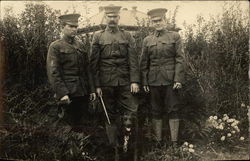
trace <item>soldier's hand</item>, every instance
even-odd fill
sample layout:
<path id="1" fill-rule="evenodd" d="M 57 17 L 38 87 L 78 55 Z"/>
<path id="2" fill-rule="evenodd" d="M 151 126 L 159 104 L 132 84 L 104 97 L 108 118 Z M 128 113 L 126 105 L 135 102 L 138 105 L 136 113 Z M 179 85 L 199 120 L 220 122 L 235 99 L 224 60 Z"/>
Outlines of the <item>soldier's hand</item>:
<path id="1" fill-rule="evenodd" d="M 96 93 L 91 93 L 90 96 L 90 101 L 95 101 L 96 97 Z"/>
<path id="2" fill-rule="evenodd" d="M 102 92 L 101 88 L 96 88 L 96 92 L 98 97 L 101 97 L 102 96 Z"/>
<path id="3" fill-rule="evenodd" d="M 175 82 L 173 88 L 174 89 L 178 89 L 182 88 L 182 84 L 178 82 Z"/>
<path id="4" fill-rule="evenodd" d="M 64 101 L 68 103 L 66 104 L 70 104 L 71 102 L 71 101 L 68 95 L 63 96 L 60 100 L 60 101 Z"/>
<path id="5" fill-rule="evenodd" d="M 130 85 L 131 89 L 131 93 L 138 93 L 139 91 L 139 87 L 138 83 L 131 83 L 131 87 Z"/>
<path id="6" fill-rule="evenodd" d="M 144 90 L 146 93 L 150 92 L 149 86 L 143 86 Z"/>

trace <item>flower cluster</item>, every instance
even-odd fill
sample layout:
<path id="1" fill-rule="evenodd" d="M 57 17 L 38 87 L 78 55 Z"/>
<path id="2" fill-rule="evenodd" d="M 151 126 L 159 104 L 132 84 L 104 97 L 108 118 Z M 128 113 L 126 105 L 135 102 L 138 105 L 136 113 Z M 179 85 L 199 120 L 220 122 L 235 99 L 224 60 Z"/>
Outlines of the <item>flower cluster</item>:
<path id="1" fill-rule="evenodd" d="M 187 143 L 189 142 L 183 142 L 185 143 L 181 146 L 181 150 L 184 152 L 188 152 L 193 153 L 195 152 L 194 147 L 194 145 L 192 144 Z"/>
<path id="2" fill-rule="evenodd" d="M 195 147 L 194 145 L 187 142 L 184 142 L 182 146 L 181 145 L 178 151 L 179 156 L 180 154 L 180 159 L 171 159 L 174 160 L 181 160 L 185 161 L 194 160 L 201 160 L 200 155 L 198 155 L 195 151 L 195 150 L 196 145 Z"/>
<path id="3" fill-rule="evenodd" d="M 239 123 L 239 121 L 233 118 L 231 118 L 226 114 L 224 114 L 222 118 L 218 118 L 218 116 L 210 116 L 207 121 L 207 126 L 212 129 L 213 137 L 215 137 L 223 142 L 227 141 L 228 142 L 232 142 L 238 140 L 243 141 L 245 138 L 241 136 L 240 135 L 240 128 L 238 127 Z"/>

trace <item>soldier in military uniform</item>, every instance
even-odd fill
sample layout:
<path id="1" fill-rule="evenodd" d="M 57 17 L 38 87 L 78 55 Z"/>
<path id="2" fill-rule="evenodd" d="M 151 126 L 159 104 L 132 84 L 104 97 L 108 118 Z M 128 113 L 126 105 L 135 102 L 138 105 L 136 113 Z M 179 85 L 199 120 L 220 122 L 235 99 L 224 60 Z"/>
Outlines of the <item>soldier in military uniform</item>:
<path id="1" fill-rule="evenodd" d="M 119 19 L 119 14 L 120 6 L 115 6 L 111 5 L 104 7 L 105 14 L 105 18 L 107 22 L 107 26 L 106 29 L 98 33 L 94 34 L 92 42 L 90 58 L 91 68 L 93 75 L 97 94 L 99 97 L 103 97 L 104 102 L 105 102 L 108 114 L 111 120 L 111 125 L 106 124 L 106 130 L 110 144 L 117 147 L 117 127 L 119 121 L 121 117 L 132 118 L 129 116 L 135 115 L 137 111 L 138 105 L 137 98 L 133 95 L 139 91 L 140 72 L 139 71 L 138 57 L 135 51 L 135 41 L 129 32 L 119 29 L 118 25 Z"/>
<path id="2" fill-rule="evenodd" d="M 55 96 L 59 103 L 61 103 L 60 107 L 61 111 L 59 116 L 62 118 L 63 122 L 65 122 L 73 128 L 73 130 L 79 130 L 81 125 L 81 120 L 87 113 L 89 99 L 94 101 L 96 97 L 92 76 L 89 69 L 89 64 L 87 54 L 84 49 L 84 45 L 79 41 L 75 39 L 78 23 L 79 14 L 68 14 L 58 17 L 61 23 L 62 29 L 62 38 L 51 43 L 49 47 L 47 58 L 47 72 L 50 83 L 55 93 Z"/>
<path id="3" fill-rule="evenodd" d="M 183 65 L 184 61 L 183 55 L 182 44 L 180 36 L 177 32 L 171 31 L 167 31 L 165 28 L 165 13 L 168 11 L 165 9 L 160 8 L 151 10 L 147 13 L 151 19 L 152 25 L 155 29 L 154 33 L 148 36 L 144 39 L 143 44 L 142 53 L 140 57 L 140 67 L 142 75 L 142 84 L 145 91 L 150 93 L 150 100 L 152 109 L 152 125 L 155 136 L 155 140 L 158 142 L 162 142 L 162 133 L 163 117 L 168 116 L 169 120 L 169 124 L 172 144 L 176 145 L 178 137 L 179 123 L 179 108 L 180 103 L 178 93 L 178 89 L 182 88 L 182 85 L 184 81 L 184 69 Z"/>

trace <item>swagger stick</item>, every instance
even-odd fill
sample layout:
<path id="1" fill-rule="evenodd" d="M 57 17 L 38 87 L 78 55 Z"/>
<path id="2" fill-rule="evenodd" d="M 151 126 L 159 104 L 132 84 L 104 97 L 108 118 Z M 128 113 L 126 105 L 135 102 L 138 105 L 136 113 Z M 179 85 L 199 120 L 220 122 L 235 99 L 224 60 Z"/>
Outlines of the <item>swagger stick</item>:
<path id="1" fill-rule="evenodd" d="M 110 121 L 106 108 L 102 97 L 101 95 L 100 98 L 104 111 L 109 125 L 111 124 Z"/>

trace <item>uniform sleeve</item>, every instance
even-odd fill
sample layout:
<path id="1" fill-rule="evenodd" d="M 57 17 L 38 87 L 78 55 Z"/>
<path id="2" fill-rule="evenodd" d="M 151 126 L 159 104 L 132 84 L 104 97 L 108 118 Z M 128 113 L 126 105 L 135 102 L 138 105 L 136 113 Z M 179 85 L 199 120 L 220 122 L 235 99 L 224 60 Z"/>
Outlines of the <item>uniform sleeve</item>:
<path id="1" fill-rule="evenodd" d="M 182 41 L 180 36 L 177 32 L 176 37 L 175 48 L 176 52 L 175 63 L 176 61 L 175 68 L 175 74 L 174 81 L 177 82 L 184 83 L 184 54 L 182 45 Z"/>
<path id="2" fill-rule="evenodd" d="M 100 58 L 100 49 L 99 38 L 97 34 L 94 34 L 93 39 L 91 45 L 90 53 L 89 56 L 90 70 L 92 74 L 94 81 L 95 88 L 96 87 L 100 87 L 100 80 L 99 76 L 100 70 L 99 72 L 99 67 L 98 63 Z"/>
<path id="3" fill-rule="evenodd" d="M 61 70 L 59 58 L 59 52 L 55 47 L 55 45 L 50 45 L 47 56 L 47 72 L 50 84 L 55 92 L 57 100 L 58 99 L 62 98 L 64 96 L 69 94 L 69 91 L 66 86 L 65 83 L 62 78 L 61 74 Z"/>
<path id="4" fill-rule="evenodd" d="M 133 83 L 140 83 L 140 75 L 139 68 L 138 55 L 136 53 L 136 46 L 135 39 L 130 35 L 132 34 L 128 33 L 128 41 L 129 39 L 128 52 L 129 64 L 130 68 L 129 66 L 130 72 L 129 70 L 130 74 L 130 82 Z"/>
<path id="5" fill-rule="evenodd" d="M 86 65 L 87 69 L 86 68 L 88 77 L 88 83 L 90 91 L 90 93 L 95 93 L 95 87 L 94 83 L 93 76 L 91 69 L 90 70 L 89 55 L 87 54 L 85 54 Z"/>
<path id="6" fill-rule="evenodd" d="M 149 66 L 149 62 L 148 49 L 146 45 L 146 39 L 143 40 L 142 50 L 139 63 L 141 74 L 142 84 L 143 86 L 147 86 L 148 84 L 148 76 Z"/>

